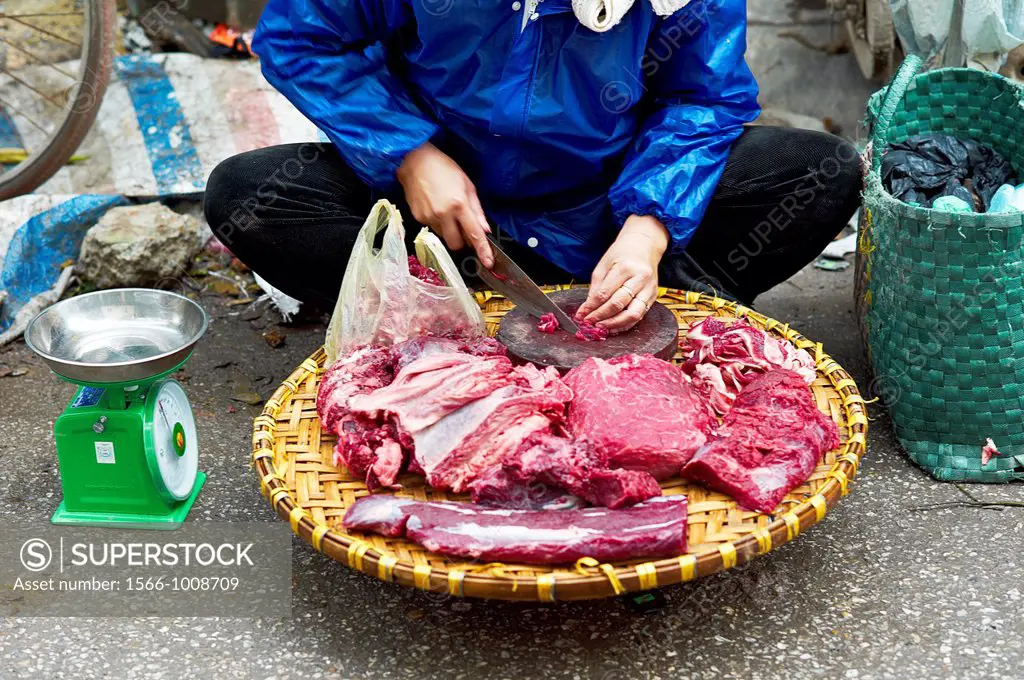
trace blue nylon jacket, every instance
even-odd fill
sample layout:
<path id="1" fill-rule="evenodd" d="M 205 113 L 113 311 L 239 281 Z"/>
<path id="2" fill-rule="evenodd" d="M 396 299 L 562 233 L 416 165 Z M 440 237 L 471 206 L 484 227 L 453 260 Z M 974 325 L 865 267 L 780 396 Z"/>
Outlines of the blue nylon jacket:
<path id="1" fill-rule="evenodd" d="M 253 41 L 266 78 L 329 137 L 360 178 L 382 194 L 397 190 L 396 171 L 406 154 L 429 140 L 455 159 L 475 183 L 485 209 L 502 231 L 573 274 L 586 278 L 630 214 L 657 216 L 670 230 L 673 253 L 684 249 L 706 210 L 733 141 L 758 113 L 756 83 L 745 62 L 746 21 L 744 0 L 695 0 L 671 17 L 657 17 L 646 0 L 638 0 L 618 26 L 599 34 L 578 24 L 569 0 L 542 0 L 528 18 L 521 0 L 270 0 Z"/>

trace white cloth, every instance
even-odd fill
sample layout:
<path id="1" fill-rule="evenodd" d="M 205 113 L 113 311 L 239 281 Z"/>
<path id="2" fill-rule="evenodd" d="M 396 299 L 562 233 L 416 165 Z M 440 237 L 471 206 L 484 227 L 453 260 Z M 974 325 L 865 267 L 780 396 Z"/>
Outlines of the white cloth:
<path id="1" fill-rule="evenodd" d="M 632 6 L 635 0 L 571 0 L 574 13 L 582 25 L 596 32 L 605 32 L 618 24 Z M 656 14 L 660 16 L 669 16 L 687 5 L 690 0 L 649 0 Z"/>

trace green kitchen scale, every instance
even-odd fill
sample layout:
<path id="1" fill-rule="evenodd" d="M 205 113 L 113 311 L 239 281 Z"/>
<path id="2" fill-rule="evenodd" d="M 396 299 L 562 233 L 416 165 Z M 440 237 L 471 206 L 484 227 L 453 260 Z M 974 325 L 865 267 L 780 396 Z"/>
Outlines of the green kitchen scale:
<path id="1" fill-rule="evenodd" d="M 25 333 L 26 344 L 63 380 L 80 385 L 73 398 L 53 426 L 64 498 L 51 519 L 53 524 L 175 529 L 181 525 L 205 482 L 206 475 L 198 469 L 198 446 L 195 418 L 183 387 L 169 376 L 184 365 L 209 323 L 201 306 L 185 297 L 164 291 L 141 289 L 119 289 L 94 292 L 65 300 L 46 309 L 31 322 Z"/>

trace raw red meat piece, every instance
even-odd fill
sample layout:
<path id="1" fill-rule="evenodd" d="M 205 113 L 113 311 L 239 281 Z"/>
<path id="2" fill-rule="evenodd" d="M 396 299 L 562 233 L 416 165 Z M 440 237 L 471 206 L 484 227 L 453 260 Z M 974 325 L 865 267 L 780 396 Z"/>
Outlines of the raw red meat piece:
<path id="1" fill-rule="evenodd" d="M 649 355 L 628 355 L 607 360 L 591 358 L 569 372 L 563 380 L 576 394 L 568 410 L 568 430 L 578 438 L 586 440 L 600 454 L 605 457 L 609 467 L 645 471 L 659 480 L 674 476 L 706 440 L 715 425 L 711 414 L 677 368 L 667 362 Z"/>
<path id="2" fill-rule="evenodd" d="M 816 378 L 814 361 L 808 353 L 772 336 L 742 320 L 724 321 L 716 317 L 708 317 L 689 330 L 683 344 L 683 352 L 689 354 L 681 368 L 693 385 L 711 404 L 718 415 L 725 415 L 742 388 L 763 373 L 778 368 L 788 369 L 800 374 L 808 385 Z"/>
<path id="3" fill-rule="evenodd" d="M 472 559 L 535 564 L 571 563 L 586 556 L 602 561 L 678 556 L 686 552 L 687 501 L 684 496 L 658 497 L 626 509 L 614 510 L 596 508 L 577 510 L 543 511 L 492 509 L 463 503 L 417 501 L 386 495 L 376 495 L 360 499 L 347 512 L 342 522 L 347 529 L 373 532 L 388 536 L 403 535 L 433 552 Z"/>
<path id="4" fill-rule="evenodd" d="M 602 341 L 607 339 L 610 333 L 608 329 L 597 326 L 576 316 L 575 320 L 579 329 L 575 335 L 577 339 L 585 341 Z"/>
<path id="5" fill-rule="evenodd" d="M 661 495 L 661 490 L 656 480 L 649 473 L 633 470 L 608 468 L 607 457 L 600 454 L 584 441 L 570 439 L 547 432 L 538 432 L 526 439 L 517 451 L 504 457 L 501 474 L 477 479 L 472 485 L 474 502 L 488 502 L 509 507 L 512 500 L 529 495 L 529 491 L 552 485 L 592 504 L 612 508 L 624 507 Z"/>
<path id="6" fill-rule="evenodd" d="M 634 504 L 661 495 L 661 490 L 655 478 L 646 472 L 622 469 L 609 469 L 607 456 L 603 455 L 584 440 L 573 440 L 540 432 L 527 440 L 514 458 L 504 460 L 505 468 L 513 471 L 520 479 L 547 480 L 561 487 L 594 505 L 616 508 Z"/>
<path id="7" fill-rule="evenodd" d="M 477 356 L 507 356 L 507 348 L 497 340 L 491 337 L 484 337 L 465 339 L 460 341 L 459 351 Z"/>
<path id="8" fill-rule="evenodd" d="M 371 392 L 390 383 L 394 376 L 393 360 L 387 348 L 366 347 L 358 349 L 334 363 L 322 378 L 317 397 L 317 409 L 322 426 L 338 436 L 334 457 L 335 465 L 344 463 L 354 474 L 365 478 L 369 488 L 393 484 L 399 472 L 404 457 L 400 445 L 396 446 L 397 433 L 391 428 L 382 428 L 381 424 L 360 414 L 353 413 L 346 406 L 352 396 Z"/>
<path id="9" fill-rule="evenodd" d="M 499 464 L 506 454 L 515 452 L 526 437 L 535 432 L 549 430 L 553 424 L 561 422 L 566 405 L 572 398 L 572 393 L 561 381 L 556 370 L 550 367 L 542 371 L 530 364 L 513 368 L 512 375 L 514 383 L 497 389 L 487 396 L 469 403 L 414 435 L 416 463 L 424 472 L 430 486 L 460 492 L 466 490 L 471 482 L 488 468 Z"/>
<path id="10" fill-rule="evenodd" d="M 321 381 L 317 398 L 317 408 L 321 423 L 325 429 L 333 431 L 344 414 L 348 397 L 369 392 L 389 384 L 394 379 L 394 366 L 387 348 L 365 347 L 356 350 L 340 359 L 327 369 Z"/>
<path id="11" fill-rule="evenodd" d="M 583 506 L 583 500 L 552 484 L 538 480 L 523 480 L 502 466 L 496 465 L 485 470 L 471 483 L 472 499 L 475 503 L 510 509 L 529 510 L 559 510 Z"/>
<path id="12" fill-rule="evenodd" d="M 353 474 L 364 477 L 369 489 L 394 485 L 407 460 L 407 453 L 414 443 L 411 436 L 373 397 L 376 390 L 389 389 L 398 374 L 398 385 L 386 394 L 401 393 L 407 400 L 398 405 L 410 412 L 415 423 L 421 425 L 457 408 L 474 395 L 460 398 L 458 390 L 481 390 L 471 374 L 463 369 L 455 388 L 442 395 L 419 394 L 420 400 L 415 400 L 419 368 L 406 369 L 418 361 L 435 366 L 448 363 L 458 371 L 464 361 L 474 360 L 482 370 L 491 370 L 498 375 L 512 369 L 507 359 L 503 357 L 504 347 L 490 338 L 469 340 L 427 337 L 421 337 L 389 347 L 361 347 L 335 362 L 324 375 L 318 392 L 317 407 L 322 427 L 338 435 L 334 464 L 345 464 Z M 470 352 L 482 358 L 470 357 Z"/>
<path id="13" fill-rule="evenodd" d="M 817 409 L 803 376 L 785 369 L 778 369 L 759 376 L 749 383 L 738 396 L 718 432 L 683 469 L 683 476 L 731 496 L 743 507 L 770 514 L 787 493 L 806 481 L 814 470 L 823 453 L 837 447 L 840 443 L 838 429 L 833 421 Z"/>
<path id="14" fill-rule="evenodd" d="M 468 339 L 431 336 L 419 336 L 395 345 L 390 348 L 391 355 L 395 362 L 395 369 L 398 370 L 415 360 L 424 356 L 439 354 L 462 353 L 477 356 L 507 356 L 507 348 L 495 339 L 490 337 L 472 338 Z"/>
<path id="15" fill-rule="evenodd" d="M 546 313 L 541 316 L 538 325 L 538 330 L 545 333 L 551 334 L 558 330 L 560 326 L 559 322 L 553 313 Z"/>
<path id="16" fill-rule="evenodd" d="M 418 259 L 411 254 L 408 258 L 408 263 L 410 275 L 420 280 L 430 284 L 442 287 L 446 285 L 439 275 L 435 270 L 420 263 Z"/>
<path id="17" fill-rule="evenodd" d="M 385 494 L 374 494 L 357 500 L 346 512 L 343 518 L 343 525 L 349 529 L 368 532 L 390 537 L 396 537 L 404 535 L 408 516 L 407 512 L 420 502 L 412 499 Z"/>

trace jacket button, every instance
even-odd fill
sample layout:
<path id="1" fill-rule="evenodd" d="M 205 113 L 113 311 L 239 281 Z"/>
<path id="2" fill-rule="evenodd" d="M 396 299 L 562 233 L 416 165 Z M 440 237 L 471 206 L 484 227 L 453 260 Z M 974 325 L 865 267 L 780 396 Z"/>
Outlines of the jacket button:
<path id="1" fill-rule="evenodd" d="M 539 244 L 539 243 L 538 239 L 534 237 L 530 237 L 527 241 L 528 246 L 532 248 L 536 248 Z"/>
<path id="2" fill-rule="evenodd" d="M 520 10 L 522 6 L 521 2 L 517 1 L 512 3 L 512 8 L 515 12 Z"/>
<path id="3" fill-rule="evenodd" d="M 532 21 L 536 21 L 539 17 L 540 16 L 539 13 L 534 12 L 531 16 L 530 19 Z"/>

